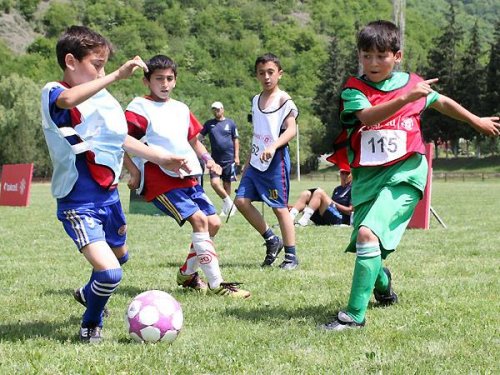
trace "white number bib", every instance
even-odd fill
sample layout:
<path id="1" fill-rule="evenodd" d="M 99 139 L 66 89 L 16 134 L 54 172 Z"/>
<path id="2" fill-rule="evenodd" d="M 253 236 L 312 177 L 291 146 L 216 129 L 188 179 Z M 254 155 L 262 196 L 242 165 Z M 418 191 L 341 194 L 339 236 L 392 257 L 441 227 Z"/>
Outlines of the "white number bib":
<path id="1" fill-rule="evenodd" d="M 361 139 L 360 160 L 359 164 L 362 166 L 373 166 L 382 165 L 397 159 L 403 156 L 407 153 L 407 133 L 403 130 L 370 130 L 361 132 Z"/>

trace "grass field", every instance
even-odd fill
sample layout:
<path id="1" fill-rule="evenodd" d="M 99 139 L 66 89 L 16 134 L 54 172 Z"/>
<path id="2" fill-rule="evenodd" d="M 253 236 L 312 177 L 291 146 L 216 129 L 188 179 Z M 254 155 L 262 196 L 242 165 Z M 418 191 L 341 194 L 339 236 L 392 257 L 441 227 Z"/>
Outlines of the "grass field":
<path id="1" fill-rule="evenodd" d="M 259 265 L 264 255 L 263 241 L 238 214 L 223 226 L 216 241 L 224 275 L 228 281 L 241 281 L 253 294 L 249 301 L 235 301 L 185 292 L 175 287 L 175 273 L 185 256 L 190 240 L 190 228 L 179 229 L 171 218 L 128 214 L 131 261 L 125 265 L 124 280 L 108 305 L 112 314 L 105 323 L 105 340 L 101 345 L 91 346 L 78 343 L 77 334 L 82 308 L 71 297 L 71 290 L 86 281 L 90 271 L 86 261 L 77 252 L 55 217 L 55 202 L 50 196 L 48 183 L 33 185 L 30 208 L 0 207 L 0 374 L 369 374 L 500 374 L 500 259 L 499 244 L 500 181 L 496 179 L 482 182 L 434 182 L 432 205 L 449 227 L 445 230 L 432 218 L 430 231 L 408 230 L 396 254 L 387 259 L 401 303 L 389 308 L 369 308 L 366 329 L 335 334 L 318 331 L 317 325 L 327 321 L 347 302 L 354 257 L 342 251 L 350 235 L 349 228 L 319 227 L 297 228 L 297 245 L 301 264 L 298 270 L 289 273 L 276 269 L 262 270 Z M 182 303 L 185 321 L 182 333 L 173 345 L 142 345 L 131 342 L 126 334 L 123 317 L 126 306 L 135 295 L 149 289 L 162 289 L 174 295 Z M 310 181 L 294 182 L 291 197 L 296 198 L 301 190 L 312 186 Z M 330 181 L 315 182 L 329 191 L 334 183 Z M 267 208 L 264 215 L 272 225 L 277 221 Z M 121 186 L 122 197 L 128 196 L 125 186 Z M 128 199 L 124 199 L 124 207 L 128 212 Z M 213 199 L 219 208 L 221 200 Z"/>

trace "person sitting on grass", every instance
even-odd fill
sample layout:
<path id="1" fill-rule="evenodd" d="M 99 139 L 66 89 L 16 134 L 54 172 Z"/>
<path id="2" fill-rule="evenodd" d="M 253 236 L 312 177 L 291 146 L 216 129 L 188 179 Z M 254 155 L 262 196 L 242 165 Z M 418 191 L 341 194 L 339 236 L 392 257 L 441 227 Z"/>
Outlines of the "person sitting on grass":
<path id="1" fill-rule="evenodd" d="M 295 224 L 299 226 L 307 226 L 311 220 L 315 225 L 349 225 L 351 221 L 351 215 L 353 211 L 353 207 L 351 201 L 351 177 L 350 170 L 346 169 L 340 169 L 340 178 L 341 184 L 334 189 L 331 198 L 322 188 L 315 188 L 306 190 L 302 192 L 290 211 L 290 214 L 294 220 L 298 214 L 302 212 L 302 216 Z"/>

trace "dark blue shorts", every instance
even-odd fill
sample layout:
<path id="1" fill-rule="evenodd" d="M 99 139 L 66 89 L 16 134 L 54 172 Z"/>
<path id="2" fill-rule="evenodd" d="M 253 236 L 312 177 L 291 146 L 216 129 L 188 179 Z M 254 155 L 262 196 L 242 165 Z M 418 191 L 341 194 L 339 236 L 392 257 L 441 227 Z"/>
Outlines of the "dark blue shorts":
<path id="1" fill-rule="evenodd" d="M 105 241 L 111 248 L 120 247 L 124 245 L 126 241 L 126 221 L 120 201 L 111 205 L 98 208 L 90 208 L 84 207 L 62 210 L 57 210 L 57 218 L 61 221 L 66 232 L 72 239 L 79 250 L 91 243 L 99 241 Z"/>
<path id="2" fill-rule="evenodd" d="M 184 224 L 186 220 L 199 210 L 200 210 L 207 216 L 216 214 L 216 209 L 200 185 L 196 185 L 193 187 L 175 189 L 156 197 L 152 202 L 156 207 L 169 216 L 174 218 L 181 227 Z"/>
<path id="3" fill-rule="evenodd" d="M 237 180 L 236 173 L 236 166 L 234 162 L 230 162 L 226 163 L 222 162 L 221 163 L 217 163 L 222 167 L 222 173 L 219 177 L 218 175 L 211 172 L 210 174 L 210 178 L 213 178 L 220 177 L 222 181 L 231 182 L 232 182 Z"/>
<path id="4" fill-rule="evenodd" d="M 289 178 L 290 174 L 290 161 L 288 153 L 284 149 L 277 151 L 269 167 L 266 171 L 260 171 L 250 165 L 246 169 L 237 190 L 236 198 L 247 198 L 253 201 L 262 201 L 272 208 L 281 208 L 288 207 L 289 191 L 290 182 Z"/>

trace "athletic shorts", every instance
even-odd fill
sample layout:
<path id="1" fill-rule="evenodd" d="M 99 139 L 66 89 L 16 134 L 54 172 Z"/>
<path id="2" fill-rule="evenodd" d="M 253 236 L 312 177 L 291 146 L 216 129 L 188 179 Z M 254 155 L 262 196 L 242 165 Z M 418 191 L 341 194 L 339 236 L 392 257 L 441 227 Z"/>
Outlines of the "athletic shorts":
<path id="1" fill-rule="evenodd" d="M 335 207 L 329 206 L 321 216 L 318 210 L 314 212 L 310 219 L 314 222 L 315 225 L 338 225 L 342 224 L 342 217 L 341 213 L 339 218 L 339 211 L 334 208 Z"/>
<path id="2" fill-rule="evenodd" d="M 207 216 L 216 214 L 216 209 L 200 185 L 196 185 L 193 187 L 174 189 L 166 193 L 160 195 L 151 201 L 156 207 L 169 216 L 175 219 L 181 227 L 187 219 L 200 210 Z"/>
<path id="3" fill-rule="evenodd" d="M 72 239 L 79 250 L 88 244 L 100 241 L 104 241 L 112 248 L 120 247 L 124 245 L 126 241 L 126 221 L 120 201 L 111 205 L 98 208 L 86 208 L 82 207 L 57 211 L 57 218 L 61 221 L 66 232 Z"/>
<path id="4" fill-rule="evenodd" d="M 382 189 L 374 200 L 363 203 L 354 209 L 355 212 L 353 226 L 354 228 L 351 237 L 351 241 L 346 250 L 350 252 L 356 252 L 356 241 L 359 227 L 362 226 L 368 227 L 379 239 L 383 259 L 397 248 L 401 240 L 405 230 L 413 214 L 415 208 L 422 195 L 420 190 L 406 183 L 402 183 L 394 186 L 386 186 Z"/>
<path id="5" fill-rule="evenodd" d="M 237 190 L 236 198 L 247 198 L 253 201 L 260 201 L 265 202 L 270 208 L 283 208 L 288 207 L 289 189 L 290 161 L 287 153 L 283 151 L 277 152 L 273 159 L 269 168 L 265 171 L 260 171 L 250 165 L 246 169 Z"/>
<path id="6" fill-rule="evenodd" d="M 213 178 L 220 177 L 222 181 L 229 182 L 233 182 L 237 180 L 236 173 L 236 166 L 234 162 L 230 162 L 228 163 L 218 163 L 222 168 L 222 173 L 220 176 L 214 173 L 210 172 L 210 178 Z"/>

